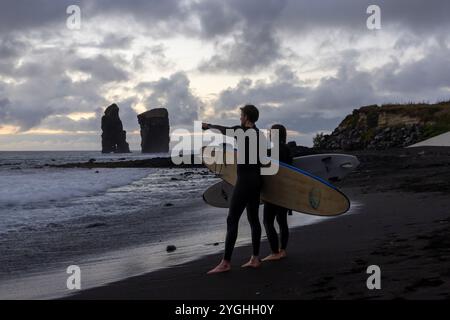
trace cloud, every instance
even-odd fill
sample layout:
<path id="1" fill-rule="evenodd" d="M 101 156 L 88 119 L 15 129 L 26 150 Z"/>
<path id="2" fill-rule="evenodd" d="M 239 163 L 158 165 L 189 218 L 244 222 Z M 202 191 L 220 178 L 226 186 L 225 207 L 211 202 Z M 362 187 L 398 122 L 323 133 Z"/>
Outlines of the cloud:
<path id="1" fill-rule="evenodd" d="M 359 54 L 353 51 L 341 52 L 337 60 L 343 59 L 340 63 L 335 75 L 321 78 L 317 85 L 303 83 L 296 73 L 287 66 L 278 68 L 271 80 L 258 80 L 254 81 L 244 78 L 234 87 L 227 88 L 220 93 L 214 102 L 215 110 L 214 121 L 230 116 L 230 112 L 246 103 L 253 103 L 261 108 L 260 126 L 266 127 L 274 123 L 283 123 L 293 130 L 304 132 L 314 132 L 318 130 L 332 130 L 351 111 L 364 105 L 428 100 L 432 101 L 448 99 L 450 95 L 450 84 L 449 55 L 448 49 L 439 51 L 431 47 L 424 57 L 416 61 L 403 64 L 395 63 L 388 63 L 370 71 L 358 69 Z"/>
<path id="2" fill-rule="evenodd" d="M 9 110 L 8 105 L 10 105 L 10 103 L 9 99 L 5 98 L 1 99 L 0 100 L 0 120 L 6 119 L 5 120 L 9 117 Z"/>
<path id="3" fill-rule="evenodd" d="M 274 23 L 286 5 L 286 1 L 275 0 L 251 1 L 201 2 L 196 8 L 199 12 L 202 34 L 206 36 L 219 38 L 216 43 L 215 48 L 216 53 L 209 59 L 201 63 L 199 67 L 201 71 L 214 72 L 218 71 L 235 72 L 252 72 L 272 64 L 283 57 L 281 44 L 275 32 Z M 228 34 L 232 37 L 227 39 Z"/>
<path id="4" fill-rule="evenodd" d="M 202 62 L 199 67 L 200 71 L 213 72 L 222 71 L 234 73 L 260 71 L 262 67 L 266 68 L 274 63 L 283 57 L 281 50 L 280 42 L 272 33 L 269 26 L 256 29 L 247 29 L 241 33 L 235 35 L 231 41 L 223 44 L 219 43 L 216 47 L 216 54 L 212 56 L 209 60 Z"/>
<path id="5" fill-rule="evenodd" d="M 240 12 L 234 9 L 230 2 L 214 0 L 212 1 L 203 1 L 193 4 L 192 10 L 194 11 L 198 18 L 200 25 L 201 36 L 207 39 L 232 33 L 237 25 L 241 22 Z"/>
<path id="6" fill-rule="evenodd" d="M 15 58 L 23 53 L 25 49 L 25 44 L 22 42 L 17 40 L 10 36 L 5 36 L 0 39 L 0 59 L 6 59 Z"/>
<path id="7" fill-rule="evenodd" d="M 313 2 L 304 0 L 213 0 L 183 1 L 137 0 L 130 2 L 119 0 L 59 0 L 3 0 L 0 15 L 0 125 L 15 125 L 25 131 L 32 128 L 65 128 L 72 131 L 95 131 L 103 108 L 114 102 L 119 104 L 126 131 L 138 130 L 134 106 L 143 104 L 149 108 L 164 106 L 169 109 L 172 125 L 189 125 L 207 110 L 216 110 L 211 120 L 227 122 L 227 118 L 236 117 L 236 108 L 245 103 L 255 103 L 262 109 L 261 127 L 276 122 L 286 123 L 290 129 L 305 132 L 332 129 L 347 113 L 364 104 L 447 99 L 450 93 L 450 37 L 447 31 L 450 26 L 450 2 L 445 0 L 424 1 L 418 0 L 378 1 L 382 16 L 382 29 L 374 32 L 366 28 L 366 9 L 372 0 L 325 0 Z M 82 30 L 74 33 L 66 29 L 66 7 L 73 4 L 81 5 L 82 12 Z M 202 87 L 205 77 L 214 73 L 224 74 L 224 86 L 218 94 Z M 74 112 L 95 112 L 96 118 L 75 121 L 67 116 Z M 205 49 L 193 54 L 182 50 L 192 50 L 191 41 L 204 45 Z M 183 65 L 186 56 L 199 58 L 188 65 Z M 216 100 L 205 99 L 216 94 Z"/>
<path id="8" fill-rule="evenodd" d="M 28 55 L 26 60 L 21 65 L 14 68 L 13 73 L 17 82 L 9 83 L 3 83 L 0 98 L 7 99 L 8 104 L 2 107 L 3 111 L 0 120 L 0 124 L 19 126 L 21 131 L 26 131 L 40 125 L 42 121 L 51 116 L 59 116 L 77 112 L 91 112 L 102 106 L 106 106 L 108 103 L 103 96 L 103 88 L 118 81 L 124 81 L 128 79 L 128 73 L 113 62 L 111 58 L 101 55 L 90 58 L 81 58 L 74 52 L 70 50 L 56 51 L 49 49 Z M 75 79 L 71 77 L 70 72 L 78 72 L 82 72 L 86 75 L 86 79 Z M 63 122 L 60 128 L 64 128 Z"/>
<path id="9" fill-rule="evenodd" d="M 174 63 L 169 59 L 167 58 L 165 45 L 161 44 L 158 44 L 147 47 L 141 52 L 133 56 L 133 65 L 135 70 L 142 71 L 145 67 L 146 64 L 149 64 L 157 69 L 161 69 L 162 70 L 172 68 L 174 67 Z"/>
<path id="10" fill-rule="evenodd" d="M 419 0 L 398 0 L 394 1 L 386 0 L 380 0 L 375 2 L 370 0 L 343 0 L 339 1 L 329 0 L 324 0 L 313 2 L 306 0 L 290 0 L 279 17 L 277 24 L 279 28 L 290 33 L 301 34 L 308 33 L 315 29 L 317 30 L 338 29 L 349 31 L 356 34 L 369 32 L 366 27 L 366 22 L 368 15 L 366 11 L 369 5 L 376 4 L 381 8 L 382 30 L 387 31 L 398 31 L 407 29 L 414 33 L 430 34 L 444 29 L 442 27 L 450 25 L 447 13 L 450 12 L 450 3 L 445 0 L 434 0 L 426 2 Z"/>
<path id="11" fill-rule="evenodd" d="M 11 36 L 7 35 L 0 38 L 0 74 L 11 75 L 14 67 L 17 62 L 18 58 L 26 53 L 26 44 L 18 40 Z"/>
<path id="12" fill-rule="evenodd" d="M 136 90 L 148 90 L 150 93 L 145 101 L 145 105 L 150 109 L 164 107 L 168 109 L 170 118 L 171 125 L 175 126 L 182 125 L 191 126 L 194 120 L 198 120 L 198 112 L 203 106 L 203 102 L 197 97 L 195 95 L 190 88 L 190 82 L 187 76 L 184 72 L 178 72 L 167 78 L 162 78 L 153 82 L 147 82 L 141 83 L 137 86 Z"/>
<path id="13" fill-rule="evenodd" d="M 391 91 L 401 95 L 411 96 L 422 101 L 425 97 L 424 93 L 427 93 L 427 96 L 434 94 L 437 99 L 444 94 L 449 95 L 450 83 L 450 49 L 446 47 L 435 47 L 429 49 L 426 55 L 416 61 L 401 64 L 397 61 L 392 62 L 385 67 L 377 71 L 376 78 L 376 82 L 378 86 L 382 86 L 387 88 Z"/>
<path id="14" fill-rule="evenodd" d="M 112 33 L 110 33 L 105 36 L 102 40 L 99 45 L 100 48 L 116 49 L 120 49 L 125 50 L 130 48 L 134 40 L 133 36 L 127 35 L 120 35 Z"/>
<path id="15" fill-rule="evenodd" d="M 99 55 L 93 58 L 77 59 L 69 66 L 74 70 L 82 71 L 103 82 L 127 81 L 128 77 L 127 72 L 119 67 L 112 61 L 103 55 Z"/>
<path id="16" fill-rule="evenodd" d="M 248 103 L 272 105 L 277 105 L 285 103 L 289 101 L 299 101 L 304 98 L 305 94 L 308 89 L 302 86 L 300 81 L 297 76 L 292 70 L 288 70 L 286 66 L 282 66 L 277 69 L 275 73 L 275 79 L 269 82 L 264 80 L 253 81 L 247 78 L 241 80 L 236 87 L 223 90 L 214 104 L 219 111 L 228 111 L 234 109 L 243 104 Z"/>

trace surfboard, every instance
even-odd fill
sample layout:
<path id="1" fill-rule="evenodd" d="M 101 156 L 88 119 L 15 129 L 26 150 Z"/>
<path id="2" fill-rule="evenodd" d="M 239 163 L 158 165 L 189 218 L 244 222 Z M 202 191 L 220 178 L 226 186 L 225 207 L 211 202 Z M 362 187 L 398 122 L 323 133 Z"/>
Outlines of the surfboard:
<path id="1" fill-rule="evenodd" d="M 289 209 L 307 214 L 322 216 L 336 216 L 347 212 L 350 206 L 350 201 L 343 193 L 330 183 L 323 179 L 293 166 L 280 162 L 277 175 L 263 175 L 263 186 L 261 192 L 261 197 L 262 201 L 272 203 Z M 236 151 L 224 150 L 220 148 L 208 147 L 203 147 L 203 163 L 210 171 L 216 174 L 222 179 L 233 186 L 235 185 L 237 179 L 236 162 Z"/>
<path id="2" fill-rule="evenodd" d="M 343 154 L 320 154 L 318 155 L 314 155 L 297 157 L 293 159 L 293 166 L 312 174 L 317 177 L 333 182 L 342 180 L 359 166 L 360 162 L 355 156 Z M 231 198 L 233 190 L 233 186 L 223 180 L 208 188 L 203 194 L 203 198 L 206 203 L 212 206 L 220 208 L 229 208 Z"/>
<path id="3" fill-rule="evenodd" d="M 320 154 L 318 155 L 311 155 L 299 157 L 293 159 L 293 166 L 308 172 L 317 177 L 333 182 L 339 181 L 343 179 L 357 168 L 360 163 L 356 156 L 341 154 Z"/>
<path id="4" fill-rule="evenodd" d="M 203 200 L 210 205 L 215 207 L 222 208 L 229 208 L 232 194 L 233 190 L 233 186 L 227 182 L 222 180 L 208 188 L 203 194 Z"/>

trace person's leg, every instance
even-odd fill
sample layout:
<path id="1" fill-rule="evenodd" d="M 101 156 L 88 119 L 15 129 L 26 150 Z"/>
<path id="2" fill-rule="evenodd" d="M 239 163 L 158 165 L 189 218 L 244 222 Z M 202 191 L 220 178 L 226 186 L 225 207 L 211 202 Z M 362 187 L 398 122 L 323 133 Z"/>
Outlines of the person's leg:
<path id="1" fill-rule="evenodd" d="M 237 239 L 239 222 L 241 216 L 245 208 L 247 202 L 245 189 L 238 181 L 235 188 L 234 188 L 230 204 L 227 220 L 227 230 L 225 242 L 225 250 L 223 259 L 218 266 L 208 272 L 208 274 L 212 274 L 224 272 L 229 271 L 231 268 L 230 262 L 234 247 Z"/>
<path id="2" fill-rule="evenodd" d="M 229 213 L 227 219 L 227 230 L 225 243 L 225 247 L 224 260 L 230 261 L 238 235 L 239 220 L 245 208 L 245 203 L 242 198 L 238 196 L 239 199 L 234 199 L 234 194 L 230 206 Z"/>
<path id="3" fill-rule="evenodd" d="M 271 247 L 272 253 L 263 259 L 262 261 L 273 261 L 280 260 L 281 256 L 279 250 L 279 246 L 278 235 L 274 226 L 274 222 L 275 218 L 278 214 L 280 207 L 272 204 L 268 204 L 267 213 L 265 207 L 264 217 L 267 218 L 267 223 L 265 220 L 266 232 L 267 236 Z"/>
<path id="4" fill-rule="evenodd" d="M 278 236 L 276 230 L 274 226 L 274 223 L 276 215 L 276 207 L 272 204 L 268 203 L 264 205 L 263 218 L 263 220 L 267 237 L 272 251 L 272 253 L 278 253 L 279 249 L 279 245 Z"/>
<path id="5" fill-rule="evenodd" d="M 255 257 L 259 256 L 261 237 L 261 226 L 259 218 L 259 200 L 257 206 L 253 203 L 247 205 L 247 216 L 251 229 L 252 238 L 253 254 Z"/>
<path id="6" fill-rule="evenodd" d="M 281 244 L 280 251 L 282 257 L 286 257 L 286 250 L 288 242 L 289 236 L 289 229 L 287 220 L 288 210 L 282 207 L 277 216 L 277 221 L 279 225 L 280 229 L 280 240 Z"/>
<path id="7" fill-rule="evenodd" d="M 261 263 L 259 258 L 259 254 L 261 238 L 261 226 L 259 218 L 260 194 L 260 183 L 259 176 L 253 180 L 252 185 L 249 185 L 249 196 L 247 206 L 247 216 L 251 229 L 252 236 L 252 240 L 253 254 L 249 262 L 243 265 L 242 267 L 249 267 L 258 268 Z"/>

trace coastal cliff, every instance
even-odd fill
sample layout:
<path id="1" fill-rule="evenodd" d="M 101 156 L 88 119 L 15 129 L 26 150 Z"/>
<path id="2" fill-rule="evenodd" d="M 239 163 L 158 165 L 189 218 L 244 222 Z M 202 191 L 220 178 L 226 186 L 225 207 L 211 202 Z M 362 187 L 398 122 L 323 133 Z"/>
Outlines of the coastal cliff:
<path id="1" fill-rule="evenodd" d="M 433 104 L 394 104 L 378 106 L 378 105 L 365 106 L 355 110 L 343 120 L 340 124 L 330 135 L 320 134 L 315 137 L 314 142 L 314 147 L 319 149 L 330 150 L 361 150 L 365 149 L 378 150 L 383 150 L 391 148 L 405 147 L 437 135 L 450 131 L 450 101 Z"/>

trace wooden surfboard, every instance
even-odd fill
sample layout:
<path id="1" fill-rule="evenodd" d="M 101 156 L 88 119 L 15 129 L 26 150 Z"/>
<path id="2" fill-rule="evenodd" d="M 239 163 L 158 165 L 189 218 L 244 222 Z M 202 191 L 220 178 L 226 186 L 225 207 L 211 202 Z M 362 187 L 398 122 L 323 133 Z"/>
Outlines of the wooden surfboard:
<path id="1" fill-rule="evenodd" d="M 317 155 L 297 157 L 293 159 L 293 166 L 332 183 L 336 181 L 340 181 L 356 169 L 359 165 L 359 160 L 355 156 L 343 154 L 319 154 Z M 203 194 L 203 198 L 206 203 L 214 207 L 223 208 L 229 208 L 233 190 L 233 186 L 223 180 L 208 188 Z"/>
<path id="2" fill-rule="evenodd" d="M 279 171 L 275 176 L 263 175 L 263 186 L 261 192 L 261 197 L 262 201 L 272 203 L 289 209 L 307 214 L 322 216 L 336 216 L 344 213 L 348 211 L 350 206 L 350 201 L 342 192 L 328 182 L 307 172 L 297 168 L 280 162 L 279 165 Z M 225 152 L 223 149 L 215 147 L 205 147 L 203 150 L 203 162 L 208 169 L 233 186 L 235 185 L 237 177 L 236 162 L 236 151 L 229 150 Z"/>

